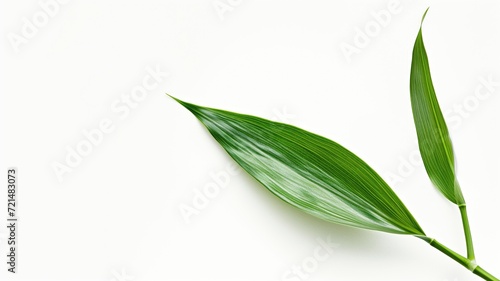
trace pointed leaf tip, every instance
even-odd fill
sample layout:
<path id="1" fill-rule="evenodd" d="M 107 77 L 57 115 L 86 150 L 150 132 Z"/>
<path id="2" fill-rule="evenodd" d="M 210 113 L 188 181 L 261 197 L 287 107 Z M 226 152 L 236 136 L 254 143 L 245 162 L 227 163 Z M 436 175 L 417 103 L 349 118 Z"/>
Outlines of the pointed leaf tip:
<path id="1" fill-rule="evenodd" d="M 198 113 L 197 108 L 199 108 L 198 106 L 181 100 L 169 94 L 165 94 L 167 95 L 171 98 L 173 99 L 185 108 L 187 109 L 197 117 L 198 117 Z"/>
<path id="2" fill-rule="evenodd" d="M 181 104 L 183 104 L 186 103 L 181 100 L 167 93 L 165 94 L 177 102 Z"/>
<path id="3" fill-rule="evenodd" d="M 430 8 L 429 6 L 425 11 L 422 17 L 421 22 L 421 28 L 424 21 L 428 11 Z"/>

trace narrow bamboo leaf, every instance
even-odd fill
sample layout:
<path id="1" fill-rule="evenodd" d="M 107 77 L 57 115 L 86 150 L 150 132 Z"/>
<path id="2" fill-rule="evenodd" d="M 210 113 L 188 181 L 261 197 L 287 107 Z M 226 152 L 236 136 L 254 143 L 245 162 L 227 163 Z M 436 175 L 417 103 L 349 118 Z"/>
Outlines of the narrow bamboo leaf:
<path id="1" fill-rule="evenodd" d="M 420 152 L 427 172 L 429 177 L 433 183 L 445 197 L 455 204 L 464 204 L 463 196 L 455 174 L 454 154 L 446 123 L 445 122 L 437 99 L 432 81 L 427 54 L 424 45 L 421 26 L 414 45 L 411 68 L 410 81 L 410 92 L 413 115 L 417 133 Z M 427 10 L 422 19 L 423 23 Z"/>
<path id="2" fill-rule="evenodd" d="M 459 206 L 462 218 L 467 247 L 467 256 L 469 260 L 475 260 L 475 257 L 470 228 L 467 216 L 465 201 L 462 194 L 461 189 L 456 178 L 453 148 L 446 124 L 439 106 L 433 86 L 428 59 L 423 41 L 422 30 L 422 23 L 414 46 L 410 82 L 410 89 L 413 113 L 417 132 L 420 150 L 425 167 L 430 179 L 446 198 Z M 421 21 L 425 20 L 426 11 Z"/>
<path id="3" fill-rule="evenodd" d="M 358 157 L 340 145 L 328 139 L 293 126 L 275 122 L 252 116 L 239 114 L 221 110 L 203 107 L 176 100 L 195 115 L 233 159 L 245 170 L 271 192 L 286 202 L 312 215 L 328 221 L 350 226 L 399 234 L 424 235 L 423 231 L 408 210 L 393 191 L 380 176 Z"/>

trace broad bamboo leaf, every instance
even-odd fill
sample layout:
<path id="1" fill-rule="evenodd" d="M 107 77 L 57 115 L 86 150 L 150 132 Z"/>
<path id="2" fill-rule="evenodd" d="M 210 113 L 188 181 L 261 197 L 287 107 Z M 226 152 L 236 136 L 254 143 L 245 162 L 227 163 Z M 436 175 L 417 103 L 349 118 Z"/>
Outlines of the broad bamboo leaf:
<path id="1" fill-rule="evenodd" d="M 312 215 L 331 222 L 361 228 L 401 234 L 424 235 L 423 231 L 408 210 L 384 180 L 362 160 L 340 145 L 328 139 L 293 126 L 275 122 L 252 116 L 198 106 L 175 99 L 195 115 L 233 159 L 245 170 L 271 192 L 286 202 Z"/>
<path id="2" fill-rule="evenodd" d="M 446 123 L 443 117 L 435 92 L 431 77 L 428 59 L 423 41 L 421 26 L 414 45 L 411 68 L 410 81 L 410 92 L 413 115 L 417 133 L 420 152 L 427 172 L 429 177 L 433 183 L 441 192 L 444 196 L 454 203 L 459 204 L 464 204 L 463 195 L 456 179 L 455 172 L 454 154 Z M 427 10 L 422 19 L 423 23 Z"/>

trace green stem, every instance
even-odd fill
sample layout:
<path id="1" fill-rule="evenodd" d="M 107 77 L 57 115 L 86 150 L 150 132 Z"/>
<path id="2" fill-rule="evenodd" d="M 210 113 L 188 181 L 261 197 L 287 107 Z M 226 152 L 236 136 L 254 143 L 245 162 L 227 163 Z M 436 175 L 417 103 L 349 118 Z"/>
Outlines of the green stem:
<path id="1" fill-rule="evenodd" d="M 464 232 L 466 240 L 467 252 L 467 258 L 472 261 L 475 261 L 475 257 L 474 250 L 471 233 L 468 217 L 467 213 L 466 206 L 464 203 L 463 205 L 459 205 L 459 207 L 461 215 Z"/>
<path id="2" fill-rule="evenodd" d="M 417 236 L 422 239 L 438 250 L 445 254 L 457 262 L 471 271 L 471 272 L 488 281 L 500 281 L 500 279 L 498 279 L 476 264 L 475 260 L 471 260 L 459 254 L 440 243 L 435 239 L 424 236 Z"/>
<path id="3" fill-rule="evenodd" d="M 477 266 L 473 273 L 481 277 L 486 280 L 492 280 L 497 281 L 500 280 L 489 273 L 487 272 L 479 266 Z"/>

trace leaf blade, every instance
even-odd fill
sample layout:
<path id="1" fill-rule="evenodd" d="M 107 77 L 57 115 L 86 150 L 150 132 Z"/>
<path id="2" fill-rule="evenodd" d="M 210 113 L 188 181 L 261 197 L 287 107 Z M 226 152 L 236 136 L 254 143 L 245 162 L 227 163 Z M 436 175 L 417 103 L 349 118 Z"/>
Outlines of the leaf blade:
<path id="1" fill-rule="evenodd" d="M 402 202 L 379 175 L 357 156 L 335 142 L 293 126 L 267 120 L 257 117 L 194 105 L 175 99 L 194 114 L 204 125 L 212 135 L 238 164 L 272 193 L 286 202 L 312 215 L 331 222 L 362 228 L 400 234 L 424 235 L 423 231 Z"/>
<path id="2" fill-rule="evenodd" d="M 412 60 L 410 78 L 410 92 L 413 116 L 414 121 L 417 133 L 420 153 L 427 173 L 432 182 L 436 187 L 447 199 L 456 204 L 465 204 L 464 199 L 459 185 L 455 175 L 455 162 L 452 143 L 449 134 L 448 129 L 438 102 L 432 80 L 427 53 L 424 45 L 421 25 L 416 39 L 412 55 Z M 423 22 L 428 11 L 426 11 L 422 19 Z"/>

